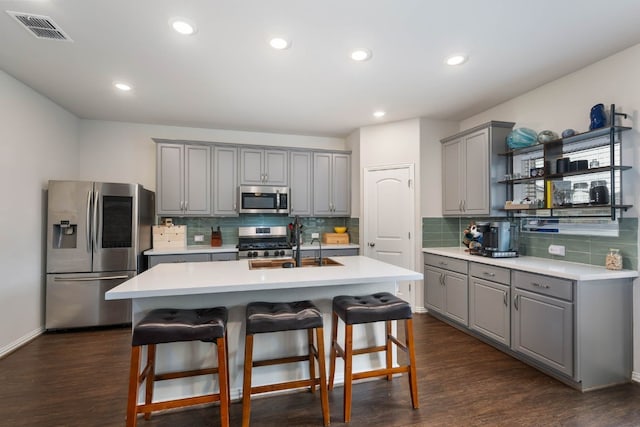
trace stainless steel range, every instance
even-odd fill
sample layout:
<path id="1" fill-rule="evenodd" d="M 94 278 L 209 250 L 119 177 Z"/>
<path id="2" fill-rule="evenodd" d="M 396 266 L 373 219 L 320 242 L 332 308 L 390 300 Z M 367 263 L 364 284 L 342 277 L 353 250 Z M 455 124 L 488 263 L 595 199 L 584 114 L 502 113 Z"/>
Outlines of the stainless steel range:
<path id="1" fill-rule="evenodd" d="M 238 254 L 239 258 L 253 258 L 276 257 L 291 257 L 293 252 L 291 244 L 288 241 L 287 232 L 287 228 L 283 226 L 259 226 L 255 227 L 239 227 L 238 236 Z"/>

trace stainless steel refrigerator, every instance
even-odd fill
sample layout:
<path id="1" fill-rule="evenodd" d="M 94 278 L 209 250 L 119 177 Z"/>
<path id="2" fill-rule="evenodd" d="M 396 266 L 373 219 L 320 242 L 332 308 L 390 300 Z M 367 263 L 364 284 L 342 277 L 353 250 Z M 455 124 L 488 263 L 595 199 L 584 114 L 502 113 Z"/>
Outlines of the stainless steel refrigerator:
<path id="1" fill-rule="evenodd" d="M 105 292 L 141 272 L 146 268 L 142 251 L 151 248 L 151 228 L 154 221 L 154 193 L 136 184 L 125 184 L 75 181 L 49 181 L 48 191 L 46 304 L 46 330 L 122 324 L 131 323 L 131 307 L 129 301 L 104 301 Z"/>

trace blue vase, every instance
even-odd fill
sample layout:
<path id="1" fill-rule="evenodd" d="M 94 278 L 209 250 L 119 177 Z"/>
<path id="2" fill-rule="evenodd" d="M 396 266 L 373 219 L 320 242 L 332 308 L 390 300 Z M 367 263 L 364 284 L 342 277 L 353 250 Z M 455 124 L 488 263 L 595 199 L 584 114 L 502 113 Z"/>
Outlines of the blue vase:
<path id="1" fill-rule="evenodd" d="M 589 129 L 592 130 L 598 129 L 604 127 L 606 124 L 606 116 L 605 109 L 603 104 L 596 104 L 591 108 L 590 117 L 590 125 Z"/>

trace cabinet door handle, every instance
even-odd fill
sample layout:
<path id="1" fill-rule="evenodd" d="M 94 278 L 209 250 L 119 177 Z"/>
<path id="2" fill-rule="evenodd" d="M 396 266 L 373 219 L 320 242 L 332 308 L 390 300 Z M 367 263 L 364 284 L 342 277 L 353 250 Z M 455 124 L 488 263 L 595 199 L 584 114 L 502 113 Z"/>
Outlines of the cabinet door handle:
<path id="1" fill-rule="evenodd" d="M 439 265 L 443 266 L 447 266 L 448 264 L 447 262 L 441 261 L 440 260 Z"/>
<path id="2" fill-rule="evenodd" d="M 514 308 L 517 310 L 519 310 L 518 303 L 518 299 L 519 295 L 515 295 L 514 298 Z"/>
<path id="3" fill-rule="evenodd" d="M 532 281 L 532 285 L 535 287 L 537 287 L 545 289 L 550 289 L 550 286 L 546 284 L 541 284 L 533 282 Z"/>
<path id="4" fill-rule="evenodd" d="M 184 210 L 187 211 L 188 209 L 188 201 L 185 201 L 184 206 Z"/>
<path id="5" fill-rule="evenodd" d="M 503 301 L 505 306 L 509 305 L 508 304 L 507 293 L 506 291 L 504 292 L 503 293 Z"/>
<path id="6" fill-rule="evenodd" d="M 462 203 L 462 210 L 463 212 L 466 211 L 466 200 L 463 200 Z"/>
<path id="7" fill-rule="evenodd" d="M 487 271 L 483 272 L 483 274 L 490 277 L 494 277 L 495 275 L 495 273 L 489 272 L 485 272 Z"/>
<path id="8" fill-rule="evenodd" d="M 442 286 L 445 286 L 444 274 L 441 274 L 440 277 L 440 282 Z"/>

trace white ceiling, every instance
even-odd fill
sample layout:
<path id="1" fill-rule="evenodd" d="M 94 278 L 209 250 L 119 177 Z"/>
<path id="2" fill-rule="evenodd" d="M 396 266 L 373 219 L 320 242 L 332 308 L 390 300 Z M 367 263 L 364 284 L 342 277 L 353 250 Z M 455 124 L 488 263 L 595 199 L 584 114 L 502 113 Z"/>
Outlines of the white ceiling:
<path id="1" fill-rule="evenodd" d="M 417 117 L 461 120 L 640 42 L 640 0 L 467 0 L 445 1 L 419 0 L 117 0 L 0 0 L 0 68 L 81 118 L 198 127 L 330 136 L 343 136 L 362 126 Z M 8 10 L 50 16 L 74 41 L 68 42 L 36 39 L 4 11 Z M 186 38 L 171 30 L 168 21 L 177 16 L 195 21 L 199 32 Z M 466 52 L 470 60 L 461 67 L 451 68 L 442 63 L 446 54 Z M 292 39 L 292 47 L 281 52 L 269 48 L 268 40 L 278 34 Z M 370 48 L 374 58 L 359 64 L 348 58 L 351 50 L 358 47 Z M 111 84 L 118 79 L 132 83 L 134 91 L 117 94 Z M 388 114 L 377 120 L 371 114 L 381 108 Z"/>

